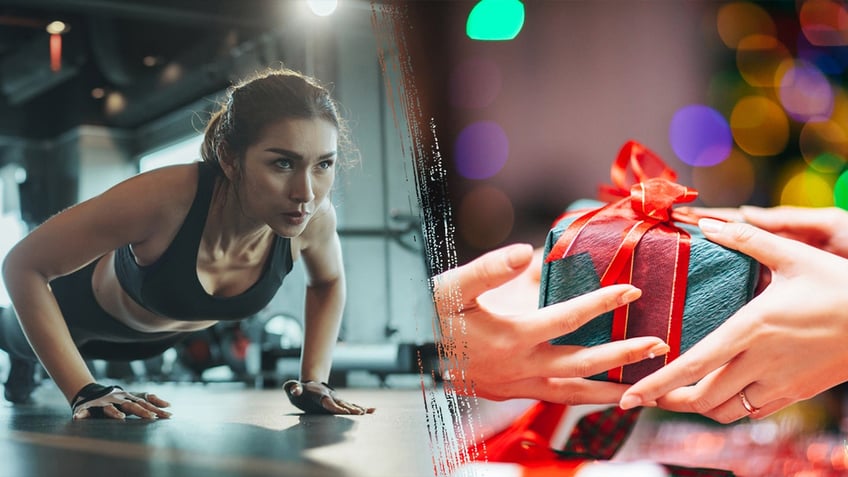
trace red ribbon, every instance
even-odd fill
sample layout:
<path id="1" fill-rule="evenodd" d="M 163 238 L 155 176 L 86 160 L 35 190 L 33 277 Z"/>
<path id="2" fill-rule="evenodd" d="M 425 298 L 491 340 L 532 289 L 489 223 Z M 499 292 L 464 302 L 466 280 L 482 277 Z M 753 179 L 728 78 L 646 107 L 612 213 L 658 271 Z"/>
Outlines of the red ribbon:
<path id="1" fill-rule="evenodd" d="M 635 303 L 614 310 L 611 340 L 616 341 L 635 336 L 655 335 L 665 340 L 672 350 L 663 359 L 662 366 L 679 356 L 690 250 L 690 235 L 674 224 L 674 219 L 693 220 L 672 212 L 672 205 L 694 201 L 698 191 L 673 182 L 677 175 L 656 154 L 635 141 L 629 141 L 622 148 L 611 169 L 612 185 L 601 187 L 601 199 L 618 199 L 602 207 L 583 213 L 566 228 L 547 256 L 546 263 L 585 251 L 589 252 L 599 273 L 601 286 L 634 282 L 634 266 L 645 272 L 647 264 L 637 264 L 636 250 L 648 232 L 667 239 L 674 245 L 648 254 L 663 259 L 649 265 L 651 277 L 640 277 L 644 297 Z M 619 382 L 625 381 L 625 368 L 631 368 L 631 380 L 661 366 L 638 363 L 627 367 L 609 370 L 609 380 Z M 618 244 L 605 244 L 598 240 L 580 240 L 589 225 L 596 231 L 619 234 L 620 240 Z M 655 316 L 667 325 L 661 331 L 657 322 L 649 323 L 645 320 L 631 324 L 631 310 L 641 306 L 639 316 Z M 672 263 L 667 263 L 667 257 L 671 257 Z"/>

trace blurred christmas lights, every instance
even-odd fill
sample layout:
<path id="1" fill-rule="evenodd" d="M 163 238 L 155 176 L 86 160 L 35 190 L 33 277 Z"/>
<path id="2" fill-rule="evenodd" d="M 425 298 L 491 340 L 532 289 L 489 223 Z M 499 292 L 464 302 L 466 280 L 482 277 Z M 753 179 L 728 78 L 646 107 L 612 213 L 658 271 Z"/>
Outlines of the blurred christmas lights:
<path id="1" fill-rule="evenodd" d="M 522 29 L 525 17 L 524 6 L 520 0 L 480 0 L 472 9 L 468 16 L 466 24 L 466 35 L 473 40 L 494 41 L 502 41 L 514 39 Z"/>

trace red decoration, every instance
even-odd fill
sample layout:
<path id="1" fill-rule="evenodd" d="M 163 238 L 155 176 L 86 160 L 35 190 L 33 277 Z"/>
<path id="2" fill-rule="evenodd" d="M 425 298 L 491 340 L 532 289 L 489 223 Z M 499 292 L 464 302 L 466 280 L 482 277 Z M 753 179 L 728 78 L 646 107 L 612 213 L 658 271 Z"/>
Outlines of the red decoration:
<path id="1" fill-rule="evenodd" d="M 551 449 L 551 441 L 561 421 L 568 409 L 567 405 L 545 402 L 538 402 L 527 411 L 507 428 L 495 435 L 485 439 L 485 443 L 480 443 L 470 455 L 485 455 L 487 460 L 493 462 L 507 462 L 527 464 L 532 463 L 548 463 L 558 460 L 558 454 Z"/>

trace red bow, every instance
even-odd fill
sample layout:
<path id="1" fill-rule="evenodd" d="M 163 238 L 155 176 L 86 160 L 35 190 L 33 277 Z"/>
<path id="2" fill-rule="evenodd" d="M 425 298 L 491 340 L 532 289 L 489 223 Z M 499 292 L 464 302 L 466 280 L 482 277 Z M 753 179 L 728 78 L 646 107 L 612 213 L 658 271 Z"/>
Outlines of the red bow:
<path id="1" fill-rule="evenodd" d="M 672 211 L 673 204 L 692 202 L 697 196 L 697 191 L 673 182 L 677 175 L 656 154 L 635 141 L 629 141 L 624 145 L 611 169 L 612 186 L 601 186 L 601 197 L 619 199 L 602 207 L 583 213 L 564 230 L 546 258 L 546 263 L 579 253 L 588 252 L 592 258 L 600 277 L 600 286 L 606 286 L 619 283 L 633 283 L 634 260 L 637 247 L 649 231 L 670 238 L 674 248 L 652 253 L 663 262 L 652 264 L 651 273 L 653 279 L 639 285 L 643 290 L 643 299 L 653 307 L 662 304 L 668 307 L 668 314 L 658 310 L 648 310 L 653 315 L 664 315 L 666 323 L 629 323 L 631 307 L 639 304 L 629 305 L 615 310 L 611 335 L 613 341 L 635 336 L 653 335 L 664 339 L 672 349 L 665 357 L 663 365 L 679 356 L 690 247 L 690 235 L 674 224 L 672 217 L 687 219 Z M 580 240 L 589 225 L 595 230 L 602 230 L 608 234 L 621 234 L 618 242 L 604 243 L 598 240 Z M 610 380 L 624 382 L 624 368 L 609 371 Z M 628 171 L 632 174 L 634 181 L 629 180 Z"/>

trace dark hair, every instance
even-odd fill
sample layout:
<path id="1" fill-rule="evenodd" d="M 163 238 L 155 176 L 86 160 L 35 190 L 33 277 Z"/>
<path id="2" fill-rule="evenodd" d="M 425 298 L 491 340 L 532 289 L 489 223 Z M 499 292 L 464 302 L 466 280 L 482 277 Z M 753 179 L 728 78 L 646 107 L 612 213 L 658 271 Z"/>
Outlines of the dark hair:
<path id="1" fill-rule="evenodd" d="M 220 155 L 225 154 L 230 157 L 242 159 L 248 147 L 258 141 L 267 126 L 284 119 L 325 119 L 335 126 L 338 131 L 340 147 L 348 148 L 350 142 L 346 125 L 339 114 L 337 105 L 326 88 L 315 79 L 290 69 L 282 68 L 266 70 L 245 79 L 228 89 L 224 102 L 218 110 L 213 113 L 205 128 L 205 137 L 201 147 L 201 156 L 204 162 L 212 166 L 220 172 Z"/>

